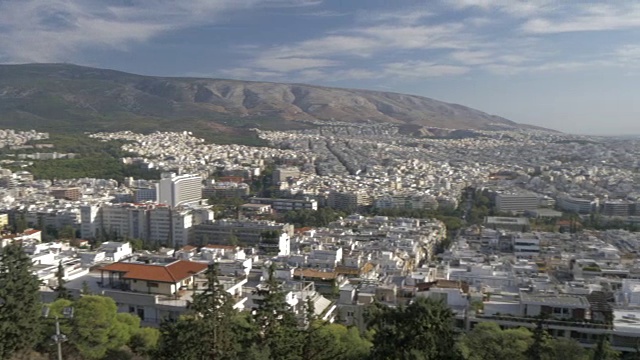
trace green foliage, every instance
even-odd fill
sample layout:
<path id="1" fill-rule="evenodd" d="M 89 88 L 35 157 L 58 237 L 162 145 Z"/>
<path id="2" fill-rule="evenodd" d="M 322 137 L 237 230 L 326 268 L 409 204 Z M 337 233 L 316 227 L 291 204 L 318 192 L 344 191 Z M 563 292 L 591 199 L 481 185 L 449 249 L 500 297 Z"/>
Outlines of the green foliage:
<path id="1" fill-rule="evenodd" d="M 591 359 L 596 360 L 616 360 L 620 358 L 620 353 L 612 348 L 608 338 L 606 335 L 601 335 L 599 338 L 597 343 L 594 349 L 592 350 Z"/>
<path id="2" fill-rule="evenodd" d="M 120 348 L 128 342 L 133 331 L 130 326 L 136 321 L 124 314 L 117 314 L 117 308 L 115 303 L 111 298 L 93 295 L 88 295 L 82 297 L 73 304 L 74 310 L 74 317 L 70 321 L 70 330 L 68 334 L 70 342 L 85 359 L 100 359 L 104 357 L 109 350 L 115 350 Z"/>
<path id="3" fill-rule="evenodd" d="M 287 212 L 284 216 L 284 221 L 292 224 L 296 227 L 322 227 L 326 226 L 330 223 L 337 220 L 341 217 L 346 217 L 346 213 L 329 208 L 321 208 L 316 211 L 312 210 L 296 210 Z"/>
<path id="4" fill-rule="evenodd" d="M 141 328 L 132 335 L 129 342 L 129 346 L 134 353 L 141 355 L 152 355 L 157 346 L 159 341 L 160 335 L 160 331 L 154 328 L 144 327 L 146 328 Z"/>
<path id="5" fill-rule="evenodd" d="M 69 159 L 34 160 L 33 165 L 24 169 L 31 172 L 36 179 L 64 179 L 88 177 L 112 179 L 120 181 L 129 176 L 146 179 L 158 179 L 160 174 L 155 170 L 145 170 L 135 165 L 121 163 L 121 158 L 128 155 L 120 149 L 124 141 L 101 141 L 90 138 L 84 134 L 67 134 L 51 133 L 49 139 L 43 142 L 52 143 L 56 152 L 72 152 L 77 154 L 77 158 Z"/>
<path id="6" fill-rule="evenodd" d="M 543 319 L 541 318 L 538 322 L 536 327 L 533 332 L 533 341 L 530 345 L 526 352 L 528 359 L 535 360 L 542 360 L 548 358 L 552 354 L 552 350 L 550 345 L 551 337 L 543 328 Z"/>
<path id="7" fill-rule="evenodd" d="M 69 337 L 69 342 L 64 344 L 64 352 L 76 353 L 83 359 L 105 359 L 132 358 L 133 354 L 148 355 L 154 352 L 160 332 L 156 329 L 140 327 L 141 322 L 140 318 L 132 314 L 124 313 L 117 313 L 116 303 L 110 298 L 102 296 L 86 295 L 74 302 L 67 299 L 59 299 L 49 305 L 51 318 L 60 317 L 61 332 Z M 62 310 L 67 307 L 74 307 L 74 315 L 72 319 L 67 319 L 62 316 Z M 50 321 L 46 334 L 54 333 L 54 324 Z M 49 341 L 45 340 L 41 347 L 46 348 Z M 125 345 L 129 345 L 133 352 L 127 351 Z"/>
<path id="8" fill-rule="evenodd" d="M 39 286 L 39 281 L 31 272 L 31 260 L 19 245 L 11 244 L 1 249 L 0 276 L 0 327 L 0 359 L 6 359 L 18 352 L 31 349 L 40 339 L 43 328 L 43 323 L 41 317 L 41 311 L 42 305 L 40 301 Z"/>
<path id="9" fill-rule="evenodd" d="M 269 271 L 269 277 L 266 283 L 266 287 L 258 290 L 258 295 L 262 296 L 262 301 L 255 313 L 253 321 L 257 329 L 257 337 L 256 341 L 259 347 L 270 354 L 272 358 L 287 360 L 299 359 L 299 355 L 302 349 L 302 343 L 299 337 L 298 324 L 294 314 L 286 301 L 285 295 L 278 280 L 275 278 L 275 269 L 272 264 Z"/>
<path id="10" fill-rule="evenodd" d="M 195 295 L 188 315 L 175 322 L 167 322 L 162 326 L 160 346 L 157 354 L 158 358 L 163 359 L 173 358 L 176 352 L 182 354 L 184 359 L 199 359 L 203 358 L 228 359 L 235 359 L 238 351 L 238 342 L 232 331 L 232 320 L 235 313 L 233 299 L 218 279 L 219 274 L 218 265 L 215 263 L 210 265 L 207 271 L 207 286 L 204 291 Z M 193 348 L 193 341 L 196 337 L 201 345 Z"/>
<path id="11" fill-rule="evenodd" d="M 462 359 L 462 356 L 455 346 L 455 332 L 453 328 L 453 313 L 444 303 L 426 298 L 417 298 L 408 306 L 399 308 L 379 307 L 369 314 L 369 328 L 374 330 L 373 345 L 370 359 L 375 360 L 401 359 L 411 360 Z"/>
<path id="12" fill-rule="evenodd" d="M 56 271 L 57 285 L 55 289 L 55 291 L 58 299 L 72 299 L 71 295 L 68 290 L 65 286 L 66 281 L 64 279 L 64 269 L 62 265 L 62 261 L 60 261 L 58 265 L 57 272 Z"/>
<path id="13" fill-rule="evenodd" d="M 461 339 L 459 343 L 460 348 L 466 359 L 471 360 L 526 360 L 525 352 L 533 341 L 531 332 L 527 329 L 523 328 L 503 330 L 495 323 L 486 322 L 475 325 L 474 329 Z"/>
<path id="14" fill-rule="evenodd" d="M 552 339 L 540 327 L 532 332 L 525 328 L 501 329 L 496 323 L 484 322 L 476 325 L 473 330 L 461 338 L 458 342 L 458 346 L 466 360 L 520 360 L 537 359 L 552 360 L 556 359 L 573 360 L 588 360 L 588 352 L 573 340 L 564 338 Z M 538 334 L 538 339 L 536 344 L 536 330 Z"/>
<path id="15" fill-rule="evenodd" d="M 58 238 L 63 239 L 70 240 L 74 240 L 76 237 L 76 231 L 73 227 L 69 225 L 65 225 L 65 226 L 61 228 L 58 232 Z"/>

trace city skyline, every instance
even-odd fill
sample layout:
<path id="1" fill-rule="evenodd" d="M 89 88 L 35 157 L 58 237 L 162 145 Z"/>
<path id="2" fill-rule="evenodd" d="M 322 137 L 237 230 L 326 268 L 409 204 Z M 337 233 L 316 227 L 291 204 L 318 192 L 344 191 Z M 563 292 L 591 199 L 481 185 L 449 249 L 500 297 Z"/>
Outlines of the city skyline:
<path id="1" fill-rule="evenodd" d="M 466 0 L 422 2 L 410 1 L 368 1 L 366 7 L 357 2 L 294 0 L 193 1 L 182 3 L 159 1 L 22 1 L 0 0 L 0 63 L 67 62 L 149 75 L 206 77 L 279 82 L 299 82 L 329 86 L 370 89 L 414 94 L 465 105 L 518 122 L 547 127 L 571 133 L 606 135 L 640 134 L 640 123 L 633 118 L 640 110 L 634 91 L 640 68 L 640 45 L 637 40 L 640 29 L 640 4 L 628 1 L 605 4 L 594 2 L 574 3 Z"/>

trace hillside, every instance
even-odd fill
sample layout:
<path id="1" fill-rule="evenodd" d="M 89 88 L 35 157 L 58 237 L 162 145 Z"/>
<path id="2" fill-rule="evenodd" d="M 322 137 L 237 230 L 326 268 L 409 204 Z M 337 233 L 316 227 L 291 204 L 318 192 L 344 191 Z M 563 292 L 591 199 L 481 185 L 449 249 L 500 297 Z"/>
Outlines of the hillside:
<path id="1" fill-rule="evenodd" d="M 275 129 L 293 129 L 311 126 L 294 120 L 337 120 L 345 122 L 378 122 L 395 123 L 414 130 L 429 127 L 465 129 L 492 129 L 508 127 L 528 127 L 460 105 L 446 103 L 423 97 L 385 92 L 332 88 L 299 84 L 289 84 L 212 79 L 149 77 L 108 70 L 62 64 L 30 64 L 26 65 L 0 65 L 0 127 L 31 128 L 52 131 L 91 131 L 118 130 L 149 131 L 158 129 L 169 130 L 191 130 L 211 139 L 246 142 L 249 128 Z"/>

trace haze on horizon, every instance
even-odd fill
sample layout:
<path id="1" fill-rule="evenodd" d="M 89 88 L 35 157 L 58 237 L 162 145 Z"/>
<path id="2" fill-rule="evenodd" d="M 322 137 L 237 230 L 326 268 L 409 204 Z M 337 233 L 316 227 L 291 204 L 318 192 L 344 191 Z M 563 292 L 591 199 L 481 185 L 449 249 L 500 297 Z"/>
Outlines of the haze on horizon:
<path id="1" fill-rule="evenodd" d="M 205 77 L 278 82 L 296 82 L 339 87 L 358 88 L 414 94 L 468 106 L 518 122 L 551 128 L 570 133 L 609 135 L 640 134 L 640 103 L 637 88 L 640 72 L 640 2 L 620 1 L 603 4 L 597 1 L 563 2 L 548 0 L 526 1 L 506 0 L 370 1 L 310 0 L 196 0 L 177 2 L 157 0 L 0 0 L 0 63 L 66 62 L 148 75 Z"/>

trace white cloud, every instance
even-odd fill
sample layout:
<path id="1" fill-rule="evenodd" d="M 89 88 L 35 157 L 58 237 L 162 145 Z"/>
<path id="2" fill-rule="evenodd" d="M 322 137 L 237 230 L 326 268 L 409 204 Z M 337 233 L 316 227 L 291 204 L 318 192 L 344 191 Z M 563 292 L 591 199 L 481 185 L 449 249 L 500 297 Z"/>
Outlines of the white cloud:
<path id="1" fill-rule="evenodd" d="M 449 65 L 438 64 L 426 61 L 407 61 L 403 62 L 399 62 L 391 63 L 386 65 L 384 71 L 386 75 L 408 78 L 414 78 L 433 77 L 457 75 L 465 74 L 471 70 L 468 67 Z"/>
<path id="2" fill-rule="evenodd" d="M 485 51 L 470 51 L 465 50 L 461 51 L 456 51 L 451 54 L 451 58 L 463 64 L 470 65 L 476 65 L 489 63 L 493 61 L 490 57 L 493 55 L 491 52 Z"/>
<path id="3" fill-rule="evenodd" d="M 284 72 L 301 70 L 305 69 L 327 67 L 339 65 L 339 62 L 325 59 L 307 58 L 292 57 L 288 58 L 280 58 L 282 57 L 270 58 L 262 57 L 254 61 L 253 65 L 259 68 L 271 71 Z"/>
<path id="4" fill-rule="evenodd" d="M 632 44 L 634 45 L 625 45 L 617 49 L 615 53 L 615 57 L 622 63 L 628 63 L 634 65 L 640 65 L 640 45 Z"/>
<path id="5" fill-rule="evenodd" d="M 410 8 L 408 9 L 404 9 L 394 12 L 362 11 L 357 13 L 356 18 L 359 21 L 369 23 L 392 22 L 396 24 L 409 25 L 414 25 L 420 23 L 421 20 L 434 16 L 433 12 L 424 8 Z"/>
<path id="6" fill-rule="evenodd" d="M 445 0 L 444 5 L 452 6 L 456 9 L 477 8 L 486 11 L 497 11 L 514 17 L 525 18 L 533 16 L 537 14 L 549 12 L 555 8 L 554 1 L 550 0 Z"/>
<path id="7" fill-rule="evenodd" d="M 537 17 L 529 20 L 522 25 L 522 30 L 527 33 L 540 34 L 547 34 L 571 32 L 599 31 L 616 30 L 635 28 L 640 28 L 640 3 L 627 3 L 617 2 L 609 4 L 597 4 L 579 5 L 574 7 L 559 17 Z"/>
<path id="8" fill-rule="evenodd" d="M 191 0 L 187 1 L 145 0 L 132 1 L 129 5 L 116 4 L 106 0 L 0 0 L 0 57 L 12 62 L 41 62 L 66 61 L 83 49 L 104 48 L 123 50 L 169 31 L 205 24 L 209 24 L 224 20 L 222 16 L 230 12 L 255 7 L 290 6 L 304 6 L 317 5 L 319 1 L 293 0 Z"/>

